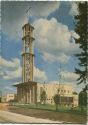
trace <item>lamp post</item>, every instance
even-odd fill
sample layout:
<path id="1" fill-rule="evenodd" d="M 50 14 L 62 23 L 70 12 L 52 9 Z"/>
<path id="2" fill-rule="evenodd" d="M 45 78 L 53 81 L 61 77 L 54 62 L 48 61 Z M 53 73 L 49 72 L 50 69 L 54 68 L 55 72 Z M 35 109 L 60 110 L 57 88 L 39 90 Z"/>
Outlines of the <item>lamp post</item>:
<path id="1" fill-rule="evenodd" d="M 59 78 L 59 87 L 58 91 L 60 98 L 60 106 L 61 104 L 61 93 L 62 95 L 64 94 L 60 91 L 60 87 L 62 76 L 63 78 L 62 72 L 62 70 L 63 72 L 62 67 L 60 62 L 59 70 L 57 74 Z"/>

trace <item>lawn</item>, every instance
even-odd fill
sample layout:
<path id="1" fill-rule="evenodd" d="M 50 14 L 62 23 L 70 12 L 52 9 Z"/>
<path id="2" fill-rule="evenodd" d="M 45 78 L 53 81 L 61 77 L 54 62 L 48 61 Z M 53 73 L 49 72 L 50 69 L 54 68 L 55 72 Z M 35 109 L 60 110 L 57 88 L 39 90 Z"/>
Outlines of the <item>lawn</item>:
<path id="1" fill-rule="evenodd" d="M 38 109 L 51 111 L 56 112 L 65 112 L 77 114 L 82 115 L 87 115 L 87 109 L 85 106 L 82 110 L 80 107 L 74 108 L 73 109 L 70 107 L 58 106 L 58 110 L 57 111 L 55 105 L 45 104 L 37 104 L 39 105 L 31 104 L 25 104 L 13 103 L 13 105 L 18 107 L 30 109 Z"/>
<path id="2" fill-rule="evenodd" d="M 74 123 L 81 124 L 79 123 L 86 124 L 87 120 L 86 111 L 82 112 L 80 110 L 80 108 L 79 108 L 72 110 L 70 109 L 72 108 L 58 107 L 58 109 L 56 112 L 55 107 L 54 105 L 48 105 L 50 104 L 44 105 L 39 104 L 36 108 L 36 105 L 34 105 L 24 104 L 26 105 L 22 104 L 14 103 L 14 105 L 10 106 L 9 107 L 9 111 L 12 112 L 13 112 L 29 116 L 38 118 L 49 119 L 55 121 L 63 121 L 65 123 Z"/>

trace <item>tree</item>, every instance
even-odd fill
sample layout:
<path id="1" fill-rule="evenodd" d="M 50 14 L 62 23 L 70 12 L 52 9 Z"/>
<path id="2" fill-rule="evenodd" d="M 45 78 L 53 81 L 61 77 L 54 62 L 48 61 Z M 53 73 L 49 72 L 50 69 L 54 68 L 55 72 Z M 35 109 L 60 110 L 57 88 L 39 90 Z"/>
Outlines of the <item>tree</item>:
<path id="1" fill-rule="evenodd" d="M 2 91 L 0 89 L 0 103 L 2 99 Z"/>
<path id="2" fill-rule="evenodd" d="M 79 106 L 87 106 L 87 92 L 84 90 L 80 92 L 79 95 Z"/>
<path id="3" fill-rule="evenodd" d="M 87 79 L 88 75 L 87 70 L 88 72 L 88 49 L 87 51 L 88 47 L 88 41 L 87 37 L 88 33 L 87 26 L 87 11 L 88 3 L 86 2 L 78 2 L 78 8 L 79 14 L 75 16 L 75 30 L 78 35 L 79 35 L 79 39 L 76 39 L 76 43 L 79 44 L 81 51 L 80 53 L 76 54 L 77 59 L 78 57 L 79 63 L 78 62 L 79 67 L 77 68 L 75 68 L 75 72 L 79 75 L 79 78 L 76 80 L 78 81 L 77 84 L 86 83 L 87 83 Z"/>
<path id="4" fill-rule="evenodd" d="M 53 98 L 56 106 L 56 110 L 58 110 L 58 105 L 60 101 L 60 97 L 57 93 Z"/>
<path id="5" fill-rule="evenodd" d="M 1 96 L 0 98 L 0 104 L 1 102 Z"/>
<path id="6" fill-rule="evenodd" d="M 46 92 L 47 91 L 43 90 L 40 95 L 40 99 L 41 103 L 45 104 L 46 102 L 47 94 L 46 96 Z"/>
<path id="7" fill-rule="evenodd" d="M 87 93 L 84 87 L 83 92 L 82 90 L 79 94 L 79 105 L 81 109 L 81 112 L 83 112 L 85 107 L 87 107 Z"/>

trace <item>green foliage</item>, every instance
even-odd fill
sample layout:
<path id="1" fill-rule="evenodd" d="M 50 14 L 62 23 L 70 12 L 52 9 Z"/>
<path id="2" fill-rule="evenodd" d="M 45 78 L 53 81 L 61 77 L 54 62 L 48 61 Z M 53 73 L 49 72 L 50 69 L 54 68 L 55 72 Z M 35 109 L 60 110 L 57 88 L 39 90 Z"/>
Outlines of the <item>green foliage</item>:
<path id="1" fill-rule="evenodd" d="M 79 2 L 78 5 L 79 14 L 76 16 L 75 17 L 75 30 L 77 34 L 78 34 L 80 38 L 78 39 L 76 39 L 76 43 L 80 45 L 81 53 L 76 54 L 77 59 L 78 57 L 79 63 L 79 68 L 75 68 L 75 71 L 79 76 L 78 80 L 77 78 L 78 84 L 85 83 L 86 83 L 88 67 L 88 61 L 87 56 L 88 58 L 88 53 L 87 49 L 88 45 L 87 37 L 88 33 L 87 28 L 87 9 L 88 5 L 87 2 Z"/>
<path id="2" fill-rule="evenodd" d="M 77 92 L 73 92 L 74 95 L 77 95 Z"/>
<path id="3" fill-rule="evenodd" d="M 40 95 L 40 99 L 41 103 L 44 103 L 45 105 L 47 96 L 45 90 L 43 90 Z"/>
<path id="4" fill-rule="evenodd" d="M 87 106 L 87 92 L 85 91 L 81 91 L 79 94 L 79 106 Z"/>
<path id="5" fill-rule="evenodd" d="M 56 106 L 56 111 L 58 109 L 58 105 L 60 102 L 60 97 L 57 93 L 53 98 Z"/>
<path id="6" fill-rule="evenodd" d="M 12 105 L 20 108 L 24 108 L 24 109 L 37 109 L 37 110 L 40 110 L 41 109 L 41 110 L 45 110 L 45 111 L 60 112 L 61 113 L 63 112 L 63 113 L 71 113 L 71 114 L 75 114 L 75 115 L 83 115 L 83 116 L 87 114 L 87 107 L 86 106 L 83 107 L 83 111 L 81 111 L 81 107 L 76 107 L 76 108 L 73 108 L 73 110 L 71 109 L 71 107 L 63 107 L 63 106 L 60 106 L 58 110 L 56 110 L 56 105 L 51 105 L 51 104 L 45 104 L 46 105 L 38 104 L 37 108 L 36 105 L 33 105 L 33 104 L 19 104 L 19 103 L 14 103 L 14 105 Z M 55 110 L 56 110 L 56 111 Z"/>

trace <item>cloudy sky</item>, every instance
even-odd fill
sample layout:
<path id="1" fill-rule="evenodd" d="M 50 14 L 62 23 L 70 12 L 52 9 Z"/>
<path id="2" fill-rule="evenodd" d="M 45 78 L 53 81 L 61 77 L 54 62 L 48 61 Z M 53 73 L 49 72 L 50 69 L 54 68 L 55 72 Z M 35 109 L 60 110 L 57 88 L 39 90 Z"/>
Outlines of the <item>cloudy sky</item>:
<path id="1" fill-rule="evenodd" d="M 58 74 L 60 65 L 61 63 L 62 70 L 61 72 L 62 76 L 61 83 L 70 84 L 74 85 L 75 86 L 77 91 L 80 91 L 82 87 L 81 85 L 77 86 L 76 84 L 76 80 L 78 76 L 74 73 L 74 68 L 77 67 L 78 59 L 73 55 L 79 52 L 79 47 L 75 42 L 73 38 L 79 38 L 79 36 L 75 33 L 74 28 L 75 28 L 74 23 L 74 15 L 78 14 L 77 6 L 75 2 L 26 2 L 22 1 L 24 2 L 17 1 L 13 2 L 5 2 L 3 1 L 1 5 L 1 32 L 2 30 L 1 39 L 1 44 L 0 67 L 0 89 L 3 90 L 3 93 L 10 92 L 17 90 L 11 85 L 21 82 L 22 77 L 21 73 L 22 67 L 21 68 L 22 61 L 21 57 L 22 49 L 22 27 L 28 20 L 29 18 L 29 22 L 35 27 L 34 34 L 35 39 L 34 43 L 35 61 L 34 72 L 34 76 L 35 80 L 42 83 L 44 82 L 48 83 L 53 82 L 59 82 L 59 78 Z M 29 17 L 26 15 L 26 11 L 30 6 L 31 8 L 29 16 Z"/>

